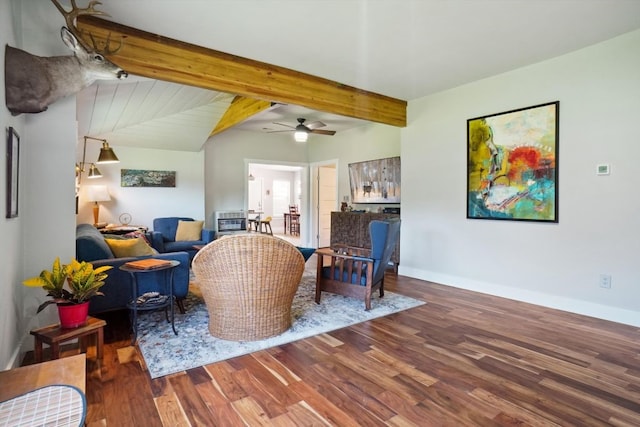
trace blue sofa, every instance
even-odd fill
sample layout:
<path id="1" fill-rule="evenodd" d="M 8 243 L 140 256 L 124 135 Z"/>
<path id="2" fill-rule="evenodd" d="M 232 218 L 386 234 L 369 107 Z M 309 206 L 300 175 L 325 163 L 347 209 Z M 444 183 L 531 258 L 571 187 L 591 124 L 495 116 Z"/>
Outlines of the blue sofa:
<path id="1" fill-rule="evenodd" d="M 187 295 L 189 288 L 189 275 L 190 261 L 189 254 L 185 252 L 179 252 L 167 253 L 150 256 L 116 258 L 106 242 L 104 237 L 92 224 L 79 224 L 76 228 L 76 260 L 90 262 L 96 267 L 107 265 L 114 267 L 108 273 L 108 277 L 105 284 L 100 290 L 106 295 L 93 297 L 90 301 L 90 314 L 126 308 L 127 303 L 131 297 L 131 278 L 129 273 L 119 270 L 120 266 L 127 262 L 138 259 L 151 258 L 174 260 L 180 261 L 180 265 L 175 268 L 173 278 L 174 292 L 179 310 L 184 313 L 182 301 Z M 164 283 L 164 271 L 159 271 L 138 275 L 138 281 L 139 293 L 158 290 L 158 283 Z"/>
<path id="2" fill-rule="evenodd" d="M 188 253 L 191 261 L 197 252 L 197 249 L 194 249 L 194 245 L 206 245 L 215 239 L 215 231 L 202 228 L 201 240 L 179 241 L 175 240 L 179 221 L 194 221 L 194 218 L 182 217 L 164 217 L 153 219 L 153 231 L 150 232 L 150 242 L 154 249 L 161 253 L 184 251 Z"/>

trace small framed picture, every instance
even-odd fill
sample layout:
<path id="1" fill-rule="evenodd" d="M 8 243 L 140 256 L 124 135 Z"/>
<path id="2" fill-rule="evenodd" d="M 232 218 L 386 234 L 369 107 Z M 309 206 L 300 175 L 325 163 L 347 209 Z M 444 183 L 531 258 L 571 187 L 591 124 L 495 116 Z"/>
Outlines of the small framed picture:
<path id="1" fill-rule="evenodd" d="M 12 126 L 7 129 L 7 175 L 6 218 L 14 218 L 18 216 L 18 201 L 19 179 L 19 155 L 20 139 L 18 133 Z"/>

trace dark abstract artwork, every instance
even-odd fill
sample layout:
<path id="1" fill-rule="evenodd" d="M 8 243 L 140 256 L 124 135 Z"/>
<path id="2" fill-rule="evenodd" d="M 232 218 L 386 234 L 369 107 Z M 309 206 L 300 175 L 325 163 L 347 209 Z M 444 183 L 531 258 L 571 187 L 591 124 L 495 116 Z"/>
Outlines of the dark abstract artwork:
<path id="1" fill-rule="evenodd" d="M 133 169 L 121 169 L 121 187 L 176 187 L 176 172 L 174 171 L 137 170 Z"/>
<path id="2" fill-rule="evenodd" d="M 468 163 L 467 176 L 467 218 L 482 219 L 558 222 L 558 191 L 558 141 L 559 101 L 467 120 L 467 159 Z"/>

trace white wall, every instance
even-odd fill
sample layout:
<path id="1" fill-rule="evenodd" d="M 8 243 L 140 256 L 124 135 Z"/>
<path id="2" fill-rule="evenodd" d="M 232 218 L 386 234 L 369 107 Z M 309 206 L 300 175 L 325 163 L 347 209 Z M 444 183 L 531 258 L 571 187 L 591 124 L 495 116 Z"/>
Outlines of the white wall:
<path id="1" fill-rule="evenodd" d="M 637 130 L 640 111 L 640 30 L 607 42 L 544 62 L 410 102 L 408 127 L 402 130 L 402 192 L 401 274 L 640 326 L 640 263 L 636 260 L 640 250 L 640 202 L 637 193 L 640 141 Z M 560 101 L 559 150 L 559 224 L 466 220 L 466 119 L 557 100 Z M 601 289 L 598 283 L 600 273 L 612 274 L 612 289 Z M 611 176 L 595 176 L 596 166 L 599 162 L 611 164 Z"/>
<path id="2" fill-rule="evenodd" d="M 94 185 L 107 185 L 112 201 L 100 203 L 100 222 L 120 224 L 119 216 L 125 212 L 131 215 L 131 225 L 141 225 L 152 229 L 153 219 L 157 217 L 173 216 L 190 217 L 197 219 L 205 219 L 204 176 L 204 152 L 188 152 L 134 148 L 110 144 L 121 163 L 98 165 L 103 178 L 87 179 L 88 164 L 82 177 L 81 186 Z M 176 172 L 176 187 L 121 187 L 121 169 L 163 170 Z M 93 203 L 84 200 L 80 191 L 79 212 L 76 219 L 77 223 L 93 223 Z M 98 159 L 101 143 L 89 141 L 87 145 L 86 162 L 91 163 Z M 82 161 L 83 139 L 80 139 L 76 153 L 77 162 Z"/>
<path id="3" fill-rule="evenodd" d="M 18 218 L 6 219 L 5 214 L 6 187 L 5 182 L 6 172 L 6 161 L 2 160 L 0 164 L 0 174 L 3 183 L 0 187 L 1 212 L 0 217 L 0 256 L 3 261 L 3 265 L 0 269 L 0 291 L 4 297 L 0 299 L 0 371 L 13 366 L 18 355 L 16 351 L 19 346 L 25 321 L 22 309 L 25 289 L 20 285 L 23 272 L 23 247 L 22 230 L 23 216 L 19 215 Z M 8 44 L 16 47 L 16 38 L 12 18 L 12 9 L 9 0 L 0 0 L 0 45 Z M 0 119 L 2 123 L 2 129 L 0 151 L 6 154 L 6 129 L 12 125 L 22 137 L 24 132 L 24 119 L 20 117 L 12 117 L 3 102 L 0 111 Z M 5 100 L 5 85 L 0 83 L 0 99 Z M 24 183 L 24 168 L 21 168 L 19 182 Z M 4 53 L 0 57 L 0 69 L 4 70 Z M 24 206 L 19 201 L 19 214 L 23 212 Z M 24 188 L 21 184 L 19 196 L 24 195 Z"/>
<path id="4" fill-rule="evenodd" d="M 28 332 L 32 328 L 51 323 L 56 317 L 55 310 L 48 309 L 36 316 L 36 306 L 46 298 L 45 292 L 40 289 L 27 289 L 20 284 L 24 278 L 36 275 L 43 269 L 49 267 L 56 256 L 69 260 L 74 254 L 74 206 L 73 163 L 76 133 L 75 124 L 75 98 L 68 98 L 59 101 L 44 113 L 12 117 L 3 104 L 1 116 L 4 127 L 15 126 L 21 138 L 18 218 L 0 220 L 0 251 L 4 265 L 0 271 L 4 297 L 0 303 L 0 369 L 10 368 L 20 364 L 24 351 L 33 345 Z M 33 7 L 38 11 L 43 2 L 24 3 L 16 1 L 0 0 L 0 44 L 8 44 L 38 55 L 48 56 L 65 54 L 66 49 L 58 37 L 59 30 L 45 42 L 34 32 L 28 30 L 35 26 L 33 20 L 38 18 L 38 13 L 28 13 L 22 10 L 25 6 Z M 2 177 L 6 172 L 4 161 L 0 162 Z M 4 99 L 4 84 L 2 86 L 0 99 Z M 7 197 L 2 187 L 2 201 Z M 2 66 L 4 70 L 4 55 L 1 55 Z"/>

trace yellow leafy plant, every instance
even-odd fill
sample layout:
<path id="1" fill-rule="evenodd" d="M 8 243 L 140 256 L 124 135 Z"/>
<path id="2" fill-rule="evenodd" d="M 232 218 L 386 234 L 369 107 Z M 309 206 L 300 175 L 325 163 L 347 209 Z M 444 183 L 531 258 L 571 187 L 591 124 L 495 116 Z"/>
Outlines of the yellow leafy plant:
<path id="1" fill-rule="evenodd" d="M 106 271 L 113 268 L 112 266 L 103 266 L 94 269 L 93 264 L 84 261 L 80 262 L 73 258 L 70 263 L 65 265 L 61 264 L 57 256 L 52 265 L 51 270 L 43 270 L 39 276 L 30 278 L 23 281 L 24 285 L 30 287 L 42 287 L 51 298 L 39 306 L 37 310 L 38 313 L 50 304 L 61 304 L 65 303 L 74 304 L 78 304 L 88 300 L 94 296 L 99 295 L 104 295 L 99 289 L 103 286 L 108 275 Z"/>

